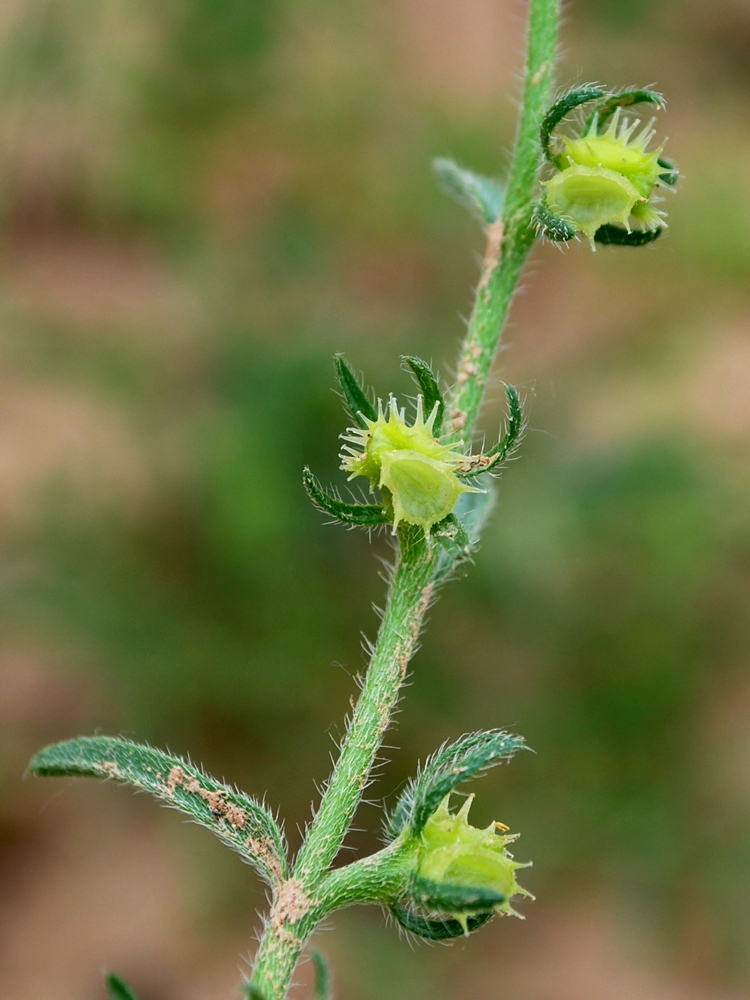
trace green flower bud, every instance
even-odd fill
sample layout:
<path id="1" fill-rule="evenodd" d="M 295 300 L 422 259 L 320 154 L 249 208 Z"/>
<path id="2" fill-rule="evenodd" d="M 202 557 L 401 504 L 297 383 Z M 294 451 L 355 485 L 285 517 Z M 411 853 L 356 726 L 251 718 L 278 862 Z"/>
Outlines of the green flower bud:
<path id="1" fill-rule="evenodd" d="M 417 414 L 412 426 L 407 425 L 404 410 L 399 410 L 395 399 L 391 396 L 386 417 L 380 400 L 377 417 L 374 421 L 360 414 L 366 426 L 350 428 L 342 439 L 347 442 L 342 451 L 342 469 L 350 473 L 349 480 L 362 475 L 368 479 L 372 488 L 379 488 L 392 506 L 394 530 L 401 521 L 422 527 L 427 536 L 434 525 L 443 520 L 452 512 L 460 495 L 465 492 L 483 492 L 461 482 L 455 472 L 465 461 L 465 456 L 451 446 L 442 444 L 432 433 L 439 406 L 437 402 L 425 421 L 422 396 L 417 399 Z"/>
<path id="2" fill-rule="evenodd" d="M 446 911 L 466 928 L 469 915 L 482 909 L 521 917 L 512 907 L 510 901 L 516 894 L 534 898 L 516 882 L 517 869 L 531 866 L 514 861 L 506 846 L 517 839 L 518 834 L 508 834 L 504 824 L 493 822 L 485 829 L 474 828 L 467 820 L 474 796 L 470 796 L 456 814 L 449 812 L 449 794 L 427 822 L 422 832 L 417 871 L 417 884 L 421 891 L 419 902 L 428 909 L 445 911 L 446 901 L 453 894 L 457 900 L 464 898 L 472 904 L 466 908 Z M 495 900 L 488 906 L 482 902 L 482 898 Z"/>

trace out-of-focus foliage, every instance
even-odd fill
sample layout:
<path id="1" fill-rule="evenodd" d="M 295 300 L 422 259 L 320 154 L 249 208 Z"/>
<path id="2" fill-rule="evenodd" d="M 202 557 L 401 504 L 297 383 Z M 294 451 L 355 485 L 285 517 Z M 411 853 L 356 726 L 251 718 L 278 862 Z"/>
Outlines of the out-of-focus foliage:
<path id="1" fill-rule="evenodd" d="M 397 356 L 418 353 L 449 374 L 475 273 L 475 229 L 435 187 L 428 164 L 443 153 L 491 177 L 502 173 L 512 129 L 518 25 L 513 4 L 336 3 L 113 0 L 25 0 L 0 22 L 0 209 L 2 213 L 0 471 L 4 691 L 18 691 L 19 662 L 45 680 L 3 708 L 0 833 L 9 850 L 38 827 L 38 798 L 19 810 L 17 778 L 37 745 L 99 728 L 171 745 L 283 808 L 293 844 L 327 760 L 364 662 L 359 635 L 377 630 L 370 604 L 383 596 L 374 554 L 388 557 L 387 537 L 336 530 L 308 505 L 300 483 L 303 464 L 342 487 L 337 438 L 345 420 L 334 386 L 332 355 L 338 349 L 384 393 L 412 391 Z M 390 796 L 435 744 L 481 727 L 512 726 L 538 751 L 486 781 L 481 799 L 523 835 L 523 853 L 537 862 L 527 881 L 543 907 L 604 897 L 677 968 L 696 971 L 708 982 L 747 983 L 750 880 L 749 718 L 750 486 L 750 217 L 747 65 L 735 53 L 750 24 L 743 4 L 574 4 L 563 73 L 621 86 L 651 78 L 669 98 L 667 150 L 687 178 L 669 206 L 669 232 L 649 251 L 539 250 L 498 372 L 526 394 L 531 426 L 518 460 L 503 474 L 493 523 L 465 582 L 450 585 L 434 610 L 394 741 L 402 744 L 375 795 Z M 378 970 L 375 979 L 342 970 L 342 996 L 455 996 L 450 982 L 420 978 L 408 949 L 393 931 L 350 938 L 349 969 Z M 247 933 L 246 884 L 233 871 L 221 897 Z M 492 442 L 503 414 L 500 382 L 482 424 Z M 371 808 L 362 817 L 374 834 L 353 838 L 363 851 L 374 848 L 380 820 Z M 472 996 L 497 996 L 491 965 Z M 469 949 L 450 960 L 469 970 Z M 481 933 L 502 940 L 504 924 Z"/>

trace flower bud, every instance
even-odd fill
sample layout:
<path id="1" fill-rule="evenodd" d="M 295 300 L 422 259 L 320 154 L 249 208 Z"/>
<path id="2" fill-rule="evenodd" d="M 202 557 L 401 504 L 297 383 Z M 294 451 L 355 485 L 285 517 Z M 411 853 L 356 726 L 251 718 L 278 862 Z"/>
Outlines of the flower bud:
<path id="1" fill-rule="evenodd" d="M 377 419 L 372 420 L 361 414 L 365 427 L 350 428 L 343 438 L 347 443 L 342 450 L 342 469 L 350 473 L 349 479 L 364 475 L 370 482 L 371 488 L 379 488 L 392 507 L 394 530 L 401 521 L 419 526 L 428 534 L 431 528 L 451 513 L 460 495 L 465 492 L 483 492 L 461 482 L 455 471 L 466 458 L 451 446 L 442 444 L 433 434 L 433 427 L 438 410 L 437 402 L 428 418 L 424 419 L 422 396 L 417 399 L 417 414 L 412 426 L 407 425 L 404 411 L 399 409 L 395 399 L 391 396 L 386 416 L 379 401 Z"/>
<path id="2" fill-rule="evenodd" d="M 518 835 L 508 834 L 504 824 L 493 822 L 485 829 L 474 828 L 468 821 L 468 815 L 473 799 L 471 795 L 456 814 L 449 812 L 449 794 L 427 822 L 421 834 L 421 847 L 418 862 L 416 883 L 420 892 L 419 903 L 428 909 L 447 912 L 466 928 L 468 915 L 482 910 L 519 916 L 509 902 L 516 894 L 534 898 L 516 882 L 517 869 L 531 866 L 514 861 L 505 846 L 517 839 Z M 452 895 L 458 907 L 454 910 L 447 910 Z"/>

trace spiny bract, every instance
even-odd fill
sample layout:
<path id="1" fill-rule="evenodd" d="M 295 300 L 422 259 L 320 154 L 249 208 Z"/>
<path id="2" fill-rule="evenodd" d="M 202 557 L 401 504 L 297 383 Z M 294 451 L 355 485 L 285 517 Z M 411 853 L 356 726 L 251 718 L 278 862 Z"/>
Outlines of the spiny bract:
<path id="1" fill-rule="evenodd" d="M 593 242 L 596 231 L 603 225 L 618 223 L 630 231 L 630 218 L 636 220 L 641 228 L 652 230 L 665 225 L 663 212 L 654 207 L 654 191 L 659 186 L 661 168 L 658 162 L 663 146 L 648 153 L 647 148 L 654 135 L 653 119 L 634 135 L 640 121 L 621 119 L 621 108 L 617 107 L 607 128 L 600 136 L 598 115 L 594 115 L 586 134 L 577 138 L 562 137 L 564 147 L 554 160 L 560 171 L 546 182 L 548 204 L 551 211 L 570 222 Z"/>
<path id="2" fill-rule="evenodd" d="M 454 814 L 449 811 L 449 794 L 425 825 L 421 835 L 422 842 L 417 873 L 419 877 L 435 882 L 470 888 L 493 890 L 505 896 L 505 901 L 493 907 L 497 913 L 521 916 L 510 906 L 510 899 L 517 895 L 534 897 L 517 883 L 515 873 L 520 868 L 530 867 L 530 862 L 525 864 L 514 861 L 505 846 L 516 840 L 519 834 L 506 834 L 507 827 L 494 821 L 485 829 L 474 828 L 468 821 L 468 815 L 474 796 L 469 796 L 460 810 Z M 452 913 L 453 917 L 466 926 L 467 913 Z"/>
<path id="3" fill-rule="evenodd" d="M 400 410 L 394 397 L 390 397 L 386 416 L 382 402 L 378 400 L 378 415 L 376 421 L 363 417 L 367 426 L 350 428 L 342 437 L 347 443 L 342 450 L 342 469 L 350 474 L 349 479 L 364 475 L 370 482 L 371 488 L 378 488 L 392 505 L 394 530 L 401 521 L 420 526 L 427 535 L 432 527 L 451 513 L 460 495 L 465 492 L 482 492 L 461 482 L 455 471 L 466 458 L 450 445 L 441 444 L 432 432 L 438 408 L 437 404 L 427 419 L 424 418 L 423 399 L 418 396 L 415 422 L 407 426 L 404 409 Z"/>

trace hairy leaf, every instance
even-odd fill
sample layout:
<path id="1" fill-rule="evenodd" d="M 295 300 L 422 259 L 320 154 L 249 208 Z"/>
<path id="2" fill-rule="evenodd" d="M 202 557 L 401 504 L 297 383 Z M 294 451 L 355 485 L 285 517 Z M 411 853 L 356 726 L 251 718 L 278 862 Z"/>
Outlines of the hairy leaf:
<path id="1" fill-rule="evenodd" d="M 123 981 L 117 974 L 111 972 L 105 975 L 105 985 L 111 1000 L 139 1000 L 135 994 Z"/>
<path id="2" fill-rule="evenodd" d="M 504 199 L 504 191 L 497 181 L 460 167 L 452 160 L 445 158 L 439 158 L 433 161 L 433 170 L 443 191 L 468 210 L 482 222 L 491 225 L 501 216 Z"/>
<path id="3" fill-rule="evenodd" d="M 370 527 L 392 522 L 382 505 L 353 504 L 344 502 L 326 493 L 309 468 L 305 467 L 303 471 L 303 484 L 308 496 L 315 507 L 322 512 L 330 515 L 340 522 L 350 526 Z"/>
<path id="4" fill-rule="evenodd" d="M 390 908 L 391 912 L 400 925 L 407 930 L 428 940 L 439 941 L 460 937 L 477 929 L 487 923 L 494 915 L 493 911 L 468 917 L 466 923 L 466 930 L 457 920 L 450 918 L 439 920 L 421 915 L 408 908 L 399 905 L 395 905 Z"/>
<path id="5" fill-rule="evenodd" d="M 551 144 L 552 134 L 566 115 L 576 108 L 593 100 L 605 98 L 605 91 L 598 87 L 588 85 L 573 89 L 564 94 L 548 109 L 543 118 L 540 127 L 540 141 L 546 157 L 552 163 L 555 159 L 555 154 Z"/>
<path id="6" fill-rule="evenodd" d="M 461 782 L 512 757 L 519 749 L 527 749 L 523 738 L 498 730 L 492 730 L 467 735 L 456 742 L 440 749 L 427 762 L 399 799 L 388 823 L 388 834 L 394 839 L 408 826 L 414 834 L 419 834 L 442 800 Z"/>
<path id="7" fill-rule="evenodd" d="M 423 395 L 425 417 L 429 416 L 437 403 L 438 408 L 433 427 L 433 433 L 436 438 L 440 436 L 443 424 L 445 407 L 444 399 L 438 383 L 429 366 L 416 356 L 406 356 L 402 359 L 409 367 Z"/>
<path id="8" fill-rule="evenodd" d="M 249 861 L 270 884 L 278 884 L 287 874 L 283 835 L 274 818 L 260 803 L 206 775 L 189 762 L 143 745 L 112 737 L 84 737 L 48 746 L 37 754 L 30 763 L 30 771 L 41 776 L 85 776 L 107 778 L 128 783 L 152 793 L 169 804 L 189 814 L 194 820 L 210 829 Z"/>
<path id="9" fill-rule="evenodd" d="M 336 374 L 348 406 L 353 417 L 360 427 L 367 427 L 363 416 L 373 421 L 377 419 L 377 410 L 362 388 L 356 376 L 341 354 L 337 354 L 334 359 L 335 363 Z"/>

